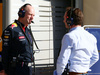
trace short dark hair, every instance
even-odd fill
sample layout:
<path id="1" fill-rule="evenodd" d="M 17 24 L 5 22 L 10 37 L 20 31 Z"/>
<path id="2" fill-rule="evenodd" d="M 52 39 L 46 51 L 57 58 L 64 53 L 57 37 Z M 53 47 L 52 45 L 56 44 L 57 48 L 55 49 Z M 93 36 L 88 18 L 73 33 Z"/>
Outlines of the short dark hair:
<path id="1" fill-rule="evenodd" d="M 82 25 L 83 21 L 83 15 L 82 11 L 78 8 L 71 8 L 68 12 L 67 16 L 69 17 L 70 15 L 72 19 L 73 17 L 73 24 L 76 25 Z"/>

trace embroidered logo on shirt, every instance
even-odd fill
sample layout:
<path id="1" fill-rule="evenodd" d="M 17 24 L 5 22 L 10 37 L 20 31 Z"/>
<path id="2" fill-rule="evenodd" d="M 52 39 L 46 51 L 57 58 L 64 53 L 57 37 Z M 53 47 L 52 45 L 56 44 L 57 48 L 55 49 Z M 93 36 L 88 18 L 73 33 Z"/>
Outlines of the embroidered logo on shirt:
<path id="1" fill-rule="evenodd" d="M 26 37 L 22 36 L 19 36 L 19 39 L 24 39 Z"/>
<path id="2" fill-rule="evenodd" d="M 4 36 L 5 39 L 6 37 L 6 39 L 10 37 L 8 36 Z"/>
<path id="3" fill-rule="evenodd" d="M 17 27 L 17 24 L 16 23 L 12 23 L 11 28 L 14 29 L 12 28 Z"/>

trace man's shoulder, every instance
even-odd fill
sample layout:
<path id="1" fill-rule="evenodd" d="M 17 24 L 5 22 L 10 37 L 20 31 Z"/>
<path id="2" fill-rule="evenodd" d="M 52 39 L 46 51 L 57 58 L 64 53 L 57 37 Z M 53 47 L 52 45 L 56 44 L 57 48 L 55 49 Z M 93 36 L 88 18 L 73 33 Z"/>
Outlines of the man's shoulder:
<path id="1" fill-rule="evenodd" d="M 18 28 L 17 22 L 16 24 L 15 22 L 7 26 L 3 32 L 8 32 L 6 31 L 12 32 L 18 29 L 15 28 Z"/>
<path id="2" fill-rule="evenodd" d="M 73 33 L 69 33 L 71 32 L 67 33 L 62 37 L 65 38 L 70 38 L 74 37 Z"/>
<path id="3" fill-rule="evenodd" d="M 16 24 L 15 22 L 11 24 L 10 27 L 12 29 L 14 29 L 18 27 L 17 22 Z"/>
<path id="4" fill-rule="evenodd" d="M 17 28 L 18 27 L 17 22 L 16 24 L 15 22 L 7 26 L 6 30 L 13 30 Z"/>

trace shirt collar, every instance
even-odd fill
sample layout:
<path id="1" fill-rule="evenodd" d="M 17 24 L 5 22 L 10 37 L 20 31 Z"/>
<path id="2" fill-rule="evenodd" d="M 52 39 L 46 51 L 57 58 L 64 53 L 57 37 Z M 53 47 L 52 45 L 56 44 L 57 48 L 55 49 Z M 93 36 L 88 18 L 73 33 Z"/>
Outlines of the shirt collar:
<path id="1" fill-rule="evenodd" d="M 16 23 L 20 23 L 22 27 L 24 27 L 24 23 L 23 25 L 20 21 L 16 20 L 15 21 Z"/>
<path id="2" fill-rule="evenodd" d="M 84 28 L 82 27 L 76 27 L 72 28 L 68 31 L 70 32 L 74 30 L 79 30 L 80 28 L 80 30 Z"/>

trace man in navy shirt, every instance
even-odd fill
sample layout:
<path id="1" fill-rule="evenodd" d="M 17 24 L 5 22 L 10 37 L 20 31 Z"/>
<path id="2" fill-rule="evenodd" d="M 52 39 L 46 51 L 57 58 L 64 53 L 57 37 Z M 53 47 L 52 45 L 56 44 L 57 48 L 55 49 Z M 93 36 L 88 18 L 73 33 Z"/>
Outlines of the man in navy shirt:
<path id="1" fill-rule="evenodd" d="M 33 54 L 33 41 L 31 33 L 29 29 L 27 27 L 29 23 L 30 25 L 32 21 L 35 14 L 34 8 L 33 8 L 31 4 L 26 4 L 24 5 L 19 9 L 18 14 L 19 17 L 17 21 L 16 19 L 15 22 L 11 24 L 3 31 L 2 38 L 3 42 L 2 47 L 2 61 L 4 70 L 7 75 L 32 75 L 32 66 L 31 66 L 34 59 Z"/>

